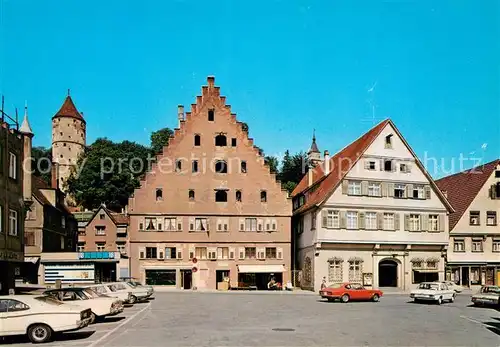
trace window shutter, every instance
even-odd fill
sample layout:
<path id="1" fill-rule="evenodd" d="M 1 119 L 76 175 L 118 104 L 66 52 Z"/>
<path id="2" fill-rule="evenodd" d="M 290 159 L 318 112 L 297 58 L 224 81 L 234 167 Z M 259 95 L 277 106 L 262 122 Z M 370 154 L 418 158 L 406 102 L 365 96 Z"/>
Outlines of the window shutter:
<path id="1" fill-rule="evenodd" d="M 326 210 L 322 210 L 321 215 L 322 223 L 322 227 L 325 228 L 327 227 L 327 215 L 328 211 Z"/>
<path id="2" fill-rule="evenodd" d="M 368 181 L 362 181 L 361 184 L 361 193 L 362 195 L 367 196 L 368 194 Z"/>
<path id="3" fill-rule="evenodd" d="M 276 231 L 277 229 L 277 221 L 278 220 L 274 219 L 272 221 L 272 231 Z"/>
<path id="4" fill-rule="evenodd" d="M 392 183 L 388 183 L 387 186 L 387 196 L 390 197 L 394 197 L 394 184 Z"/>
<path id="5" fill-rule="evenodd" d="M 157 218 L 157 230 L 159 231 L 163 231 L 163 218 Z"/>
<path id="6" fill-rule="evenodd" d="M 445 215 L 443 214 L 439 214 L 438 219 L 438 230 L 441 232 L 445 231 Z"/>
<path id="7" fill-rule="evenodd" d="M 409 231 L 410 228 L 409 227 L 410 218 L 409 214 L 405 214 L 404 217 L 404 229 L 405 231 Z"/>
<path id="8" fill-rule="evenodd" d="M 217 259 L 221 259 L 223 258 L 223 254 L 222 249 L 223 248 L 219 247 L 217 249 Z"/>
<path id="9" fill-rule="evenodd" d="M 428 231 L 428 214 L 422 214 L 420 215 L 421 221 L 421 230 L 424 231 Z"/>
<path id="10" fill-rule="evenodd" d="M 239 231 L 245 231 L 245 220 L 243 219 L 239 219 Z"/>
<path id="11" fill-rule="evenodd" d="M 384 171 L 384 161 L 385 160 L 381 159 L 379 165 L 380 171 Z"/>
<path id="12" fill-rule="evenodd" d="M 370 167 L 370 162 L 369 160 L 365 160 L 364 163 L 364 167 L 365 169 L 369 169 Z"/>
<path id="13" fill-rule="evenodd" d="M 396 164 L 397 164 L 395 160 L 391 160 L 391 166 L 392 172 L 396 172 L 397 170 Z"/>
<path id="14" fill-rule="evenodd" d="M 388 184 L 386 182 L 382 182 L 381 185 L 381 196 L 386 197 L 388 196 Z"/>
<path id="15" fill-rule="evenodd" d="M 138 227 L 139 231 L 145 230 L 144 229 L 144 219 L 139 219 L 139 223 Z"/>
<path id="16" fill-rule="evenodd" d="M 183 255 L 182 246 L 181 244 L 177 244 L 176 247 L 176 253 L 177 253 L 176 255 L 177 259 L 182 260 L 183 260 Z"/>
<path id="17" fill-rule="evenodd" d="M 221 219 L 217 219 L 217 231 L 222 231 L 222 223 Z"/>
<path id="18" fill-rule="evenodd" d="M 346 212 L 344 211 L 340 211 L 339 216 L 340 214 L 340 227 L 341 229 L 345 229 L 346 227 Z"/>
<path id="19" fill-rule="evenodd" d="M 177 223 L 177 229 L 178 231 L 182 231 L 182 226 L 183 222 L 182 217 L 177 217 L 176 221 Z"/>
<path id="20" fill-rule="evenodd" d="M 400 213 L 396 212 L 395 214 L 394 212 L 394 230 L 400 230 Z"/>
<path id="21" fill-rule="evenodd" d="M 145 259 L 145 247 L 140 247 L 139 250 L 139 258 L 141 259 Z"/>
<path id="22" fill-rule="evenodd" d="M 165 258 L 164 253 L 164 248 L 161 246 L 157 246 L 157 259 L 163 259 Z"/>
<path id="23" fill-rule="evenodd" d="M 410 173 L 411 171 L 412 166 L 409 162 L 406 166 L 406 173 Z"/>
<path id="24" fill-rule="evenodd" d="M 189 221 L 189 231 L 194 231 L 195 229 L 195 220 L 194 218 L 190 218 Z"/>
<path id="25" fill-rule="evenodd" d="M 239 257 L 240 261 L 241 259 L 245 259 L 245 249 L 244 247 L 240 247 L 239 250 Z"/>
<path id="26" fill-rule="evenodd" d="M 384 216 L 382 212 L 378 212 L 377 215 L 377 226 L 378 230 L 382 230 L 384 229 L 383 220 L 383 216 Z"/>
<path id="27" fill-rule="evenodd" d="M 256 248 L 257 255 L 256 253 L 257 260 L 258 259 L 265 259 L 265 249 L 258 247 L 260 248 Z"/>
<path id="28" fill-rule="evenodd" d="M 358 214 L 358 228 L 361 229 L 365 229 L 365 213 L 361 212 L 359 213 Z"/>
<path id="29" fill-rule="evenodd" d="M 229 259 L 235 259 L 235 248 L 229 248 Z"/>
<path id="30" fill-rule="evenodd" d="M 348 187 L 349 181 L 345 179 L 342 182 L 342 194 L 347 195 L 348 193 Z"/>
<path id="31" fill-rule="evenodd" d="M 427 185 L 424 187 L 425 193 L 425 198 L 427 199 L 431 199 L 431 189 L 429 185 Z"/>
<path id="32" fill-rule="evenodd" d="M 405 193 L 407 198 L 413 198 L 413 184 L 408 184 L 406 187 L 406 191 Z"/>
<path id="33" fill-rule="evenodd" d="M 195 258 L 195 247 L 191 246 L 189 248 L 189 258 L 190 260 L 194 258 Z"/>
<path id="34" fill-rule="evenodd" d="M 283 248 L 279 247 L 276 248 L 277 255 L 277 259 L 281 260 L 282 258 L 283 260 Z"/>
<path id="35" fill-rule="evenodd" d="M 262 219 L 258 219 L 257 222 L 257 231 L 263 231 L 263 225 L 264 223 Z"/>
<path id="36" fill-rule="evenodd" d="M 210 218 L 207 218 L 206 221 L 206 228 L 208 232 L 210 229 Z"/>

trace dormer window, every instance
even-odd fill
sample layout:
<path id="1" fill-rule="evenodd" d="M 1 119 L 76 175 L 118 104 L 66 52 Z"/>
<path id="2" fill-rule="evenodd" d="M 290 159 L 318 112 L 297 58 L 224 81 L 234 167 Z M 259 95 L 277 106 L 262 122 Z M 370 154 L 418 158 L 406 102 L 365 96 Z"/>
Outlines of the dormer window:
<path id="1" fill-rule="evenodd" d="M 392 134 L 385 136 L 385 148 L 390 148 L 388 149 L 392 148 L 392 140 L 393 134 Z"/>
<path id="2" fill-rule="evenodd" d="M 212 121 L 214 121 L 214 117 L 215 111 L 214 109 L 209 109 L 208 112 L 208 121 L 214 122 Z"/>
<path id="3" fill-rule="evenodd" d="M 163 199 L 162 190 L 161 188 L 157 188 L 156 191 L 156 201 L 162 201 Z"/>
<path id="4" fill-rule="evenodd" d="M 224 147 L 227 146 L 227 139 L 225 135 L 224 134 L 220 134 L 215 137 L 215 145 L 218 146 Z"/>

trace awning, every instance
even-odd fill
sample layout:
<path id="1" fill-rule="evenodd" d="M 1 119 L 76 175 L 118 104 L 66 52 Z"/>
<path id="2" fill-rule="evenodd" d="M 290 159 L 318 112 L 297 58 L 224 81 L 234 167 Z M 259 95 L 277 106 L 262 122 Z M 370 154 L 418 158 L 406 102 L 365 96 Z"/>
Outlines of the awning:
<path id="1" fill-rule="evenodd" d="M 40 257 L 24 257 L 24 262 L 27 262 L 35 264 L 39 261 Z"/>
<path id="2" fill-rule="evenodd" d="M 238 269 L 239 273 L 281 273 L 285 271 L 283 265 L 238 265 Z"/>

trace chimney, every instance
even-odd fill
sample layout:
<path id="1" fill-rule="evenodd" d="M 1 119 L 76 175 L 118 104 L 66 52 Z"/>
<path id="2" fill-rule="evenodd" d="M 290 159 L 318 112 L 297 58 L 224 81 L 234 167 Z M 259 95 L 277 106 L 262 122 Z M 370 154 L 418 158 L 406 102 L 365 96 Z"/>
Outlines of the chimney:
<path id="1" fill-rule="evenodd" d="M 181 122 L 184 121 L 184 106 L 182 105 L 178 105 L 178 121 L 179 123 L 178 128 L 182 127 L 181 126 Z"/>
<path id="2" fill-rule="evenodd" d="M 313 182 L 313 168 L 311 164 L 309 167 L 309 169 L 307 174 L 308 176 L 308 185 L 309 187 L 312 186 Z"/>
<path id="3" fill-rule="evenodd" d="M 56 189 L 60 188 L 59 187 L 59 167 L 58 163 L 54 162 L 53 161 L 51 168 L 51 188 Z"/>
<path id="4" fill-rule="evenodd" d="M 324 152 L 324 172 L 325 176 L 329 174 L 330 172 L 330 159 L 329 152 L 330 151 L 326 150 Z"/>

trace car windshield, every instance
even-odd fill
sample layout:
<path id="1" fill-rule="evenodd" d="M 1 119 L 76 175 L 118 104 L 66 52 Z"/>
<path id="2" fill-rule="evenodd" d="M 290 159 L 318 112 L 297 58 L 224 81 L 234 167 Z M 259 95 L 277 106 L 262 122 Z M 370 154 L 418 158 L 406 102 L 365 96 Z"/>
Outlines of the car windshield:
<path id="1" fill-rule="evenodd" d="M 98 298 L 100 297 L 100 295 L 92 290 L 88 288 L 87 288 L 83 290 L 83 294 L 86 295 L 89 299 Z"/>
<path id="2" fill-rule="evenodd" d="M 60 301 L 55 299 L 55 298 L 47 296 L 38 296 L 40 297 L 36 297 L 35 300 L 48 304 L 53 305 L 60 305 L 64 304 L 64 303 Z"/>
<path id="3" fill-rule="evenodd" d="M 433 290 L 437 290 L 439 289 L 439 285 L 436 283 L 421 283 L 418 288 L 419 289 Z"/>

